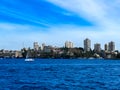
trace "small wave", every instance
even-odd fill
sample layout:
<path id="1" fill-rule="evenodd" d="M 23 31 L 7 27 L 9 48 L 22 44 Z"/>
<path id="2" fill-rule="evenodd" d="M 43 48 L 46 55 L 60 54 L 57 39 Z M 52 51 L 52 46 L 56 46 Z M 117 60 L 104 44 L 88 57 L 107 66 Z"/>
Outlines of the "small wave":
<path id="1" fill-rule="evenodd" d="M 52 90 L 48 88 L 49 87 L 41 86 L 31 86 L 25 85 L 19 88 L 21 89 L 18 90 Z"/>

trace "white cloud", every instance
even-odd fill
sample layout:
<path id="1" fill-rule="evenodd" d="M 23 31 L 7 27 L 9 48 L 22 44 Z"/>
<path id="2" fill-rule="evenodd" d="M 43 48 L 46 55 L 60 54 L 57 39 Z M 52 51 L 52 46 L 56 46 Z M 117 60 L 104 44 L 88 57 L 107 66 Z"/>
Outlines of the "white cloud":
<path id="1" fill-rule="evenodd" d="M 96 23 L 98 25 L 108 27 L 112 22 L 112 25 L 116 25 L 119 21 L 120 23 L 120 20 L 117 18 L 115 17 L 119 15 L 119 11 L 120 7 L 119 4 L 119 0 L 110 1 L 102 0 L 47 0 L 50 2 L 59 6 L 75 13 L 93 22 L 94 23 Z M 115 22 L 118 21 L 117 23 Z"/>
<path id="2" fill-rule="evenodd" d="M 117 45 L 117 48 L 120 49 L 118 46 L 120 45 L 119 40 L 120 42 L 119 33 L 120 27 L 119 25 L 120 21 L 119 17 L 120 11 L 119 13 L 120 8 L 119 3 L 120 5 L 120 1 L 118 0 L 116 0 L 112 1 L 114 0 L 109 1 L 103 0 L 46 0 L 56 5 L 60 6 L 60 7 L 73 12 L 74 13 L 78 14 L 79 16 L 84 18 L 93 23 L 97 25 L 93 27 L 83 28 L 81 30 L 81 26 L 78 26 L 79 32 L 77 33 L 76 34 L 77 37 L 78 33 L 81 34 L 82 32 L 82 35 L 89 38 L 89 37 L 95 42 L 105 43 L 111 40 L 115 41 Z M 72 33 L 77 32 L 75 31 L 74 31 L 70 34 L 73 35 Z M 68 29 L 70 28 L 65 28 Z M 75 27 L 74 30 L 76 29 Z"/>
<path id="3" fill-rule="evenodd" d="M 22 43 L 24 42 L 26 43 L 25 45 L 27 46 L 31 46 L 32 48 L 32 44 L 35 40 L 36 41 L 40 42 L 40 44 L 44 42 L 44 43 L 53 45 L 62 46 L 63 46 L 65 41 L 68 40 L 72 41 L 75 45 L 76 46 L 83 46 L 83 41 L 85 38 L 89 38 L 92 40 L 92 44 L 97 43 L 101 43 L 103 47 L 104 43 L 107 43 L 112 40 L 116 42 L 117 49 L 119 49 L 120 50 L 119 44 L 120 45 L 119 41 L 120 41 L 119 33 L 120 28 L 119 25 L 120 21 L 119 16 L 119 11 L 120 7 L 119 4 L 120 4 L 119 0 L 110 1 L 102 0 L 46 0 L 48 1 L 59 6 L 68 10 L 80 16 L 81 18 L 81 16 L 89 21 L 96 24 L 95 26 L 87 27 L 75 26 L 69 25 L 65 25 L 55 26 L 57 25 L 51 26 L 52 27 L 46 29 L 47 31 L 48 32 L 43 32 L 43 28 L 25 25 L 7 24 L 0 24 L 0 30 L 4 31 L 6 35 L 4 35 L 5 34 L 1 32 L 0 35 L 3 36 L 4 36 L 4 41 L 1 37 L 0 40 L 5 44 L 1 44 L 0 48 L 1 47 L 6 48 L 12 47 L 10 48 L 20 48 L 22 47 Z M 68 14 L 69 16 L 69 12 L 64 14 Z M 35 33 L 34 30 L 37 30 Z M 8 33 L 6 34 L 6 32 L 10 32 Z M 33 32 L 28 32 L 31 31 Z M 14 46 L 11 45 L 16 45 Z"/>

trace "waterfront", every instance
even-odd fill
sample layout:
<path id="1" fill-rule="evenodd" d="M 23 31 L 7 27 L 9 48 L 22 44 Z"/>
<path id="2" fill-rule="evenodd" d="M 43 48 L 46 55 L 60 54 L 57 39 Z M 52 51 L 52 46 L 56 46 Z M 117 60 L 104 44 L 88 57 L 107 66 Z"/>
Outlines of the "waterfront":
<path id="1" fill-rule="evenodd" d="M 90 90 L 94 89 L 101 90 L 105 90 L 118 89 L 120 88 L 119 83 L 120 85 L 120 61 L 118 60 L 98 60 L 94 59 L 92 60 L 82 59 L 84 60 L 76 59 L 36 59 L 35 61 L 31 62 L 25 62 L 24 59 L 2 59 L 4 60 L 0 60 L 0 90 Z"/>

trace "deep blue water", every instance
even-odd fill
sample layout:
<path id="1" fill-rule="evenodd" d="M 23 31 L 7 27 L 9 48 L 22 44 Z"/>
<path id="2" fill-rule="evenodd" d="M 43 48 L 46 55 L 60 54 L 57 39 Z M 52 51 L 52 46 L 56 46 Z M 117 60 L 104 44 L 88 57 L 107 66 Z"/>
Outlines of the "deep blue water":
<path id="1" fill-rule="evenodd" d="M 24 59 L 2 59 L 4 60 L 0 60 L 0 90 L 119 90 L 120 88 L 120 61 L 118 60 L 88 60 L 68 59 L 38 59 L 32 62 L 25 62 Z"/>

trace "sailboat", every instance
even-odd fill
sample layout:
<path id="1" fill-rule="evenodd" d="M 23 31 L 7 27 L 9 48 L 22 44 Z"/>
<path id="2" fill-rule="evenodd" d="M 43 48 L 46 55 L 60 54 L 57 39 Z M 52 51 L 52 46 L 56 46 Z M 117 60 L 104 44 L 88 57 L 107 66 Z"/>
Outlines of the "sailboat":
<path id="1" fill-rule="evenodd" d="M 34 61 L 34 59 L 30 58 L 26 58 L 25 61 Z"/>
<path id="2" fill-rule="evenodd" d="M 28 51 L 25 59 L 25 61 L 34 61 L 34 59 L 33 58 L 29 58 L 29 53 Z"/>

